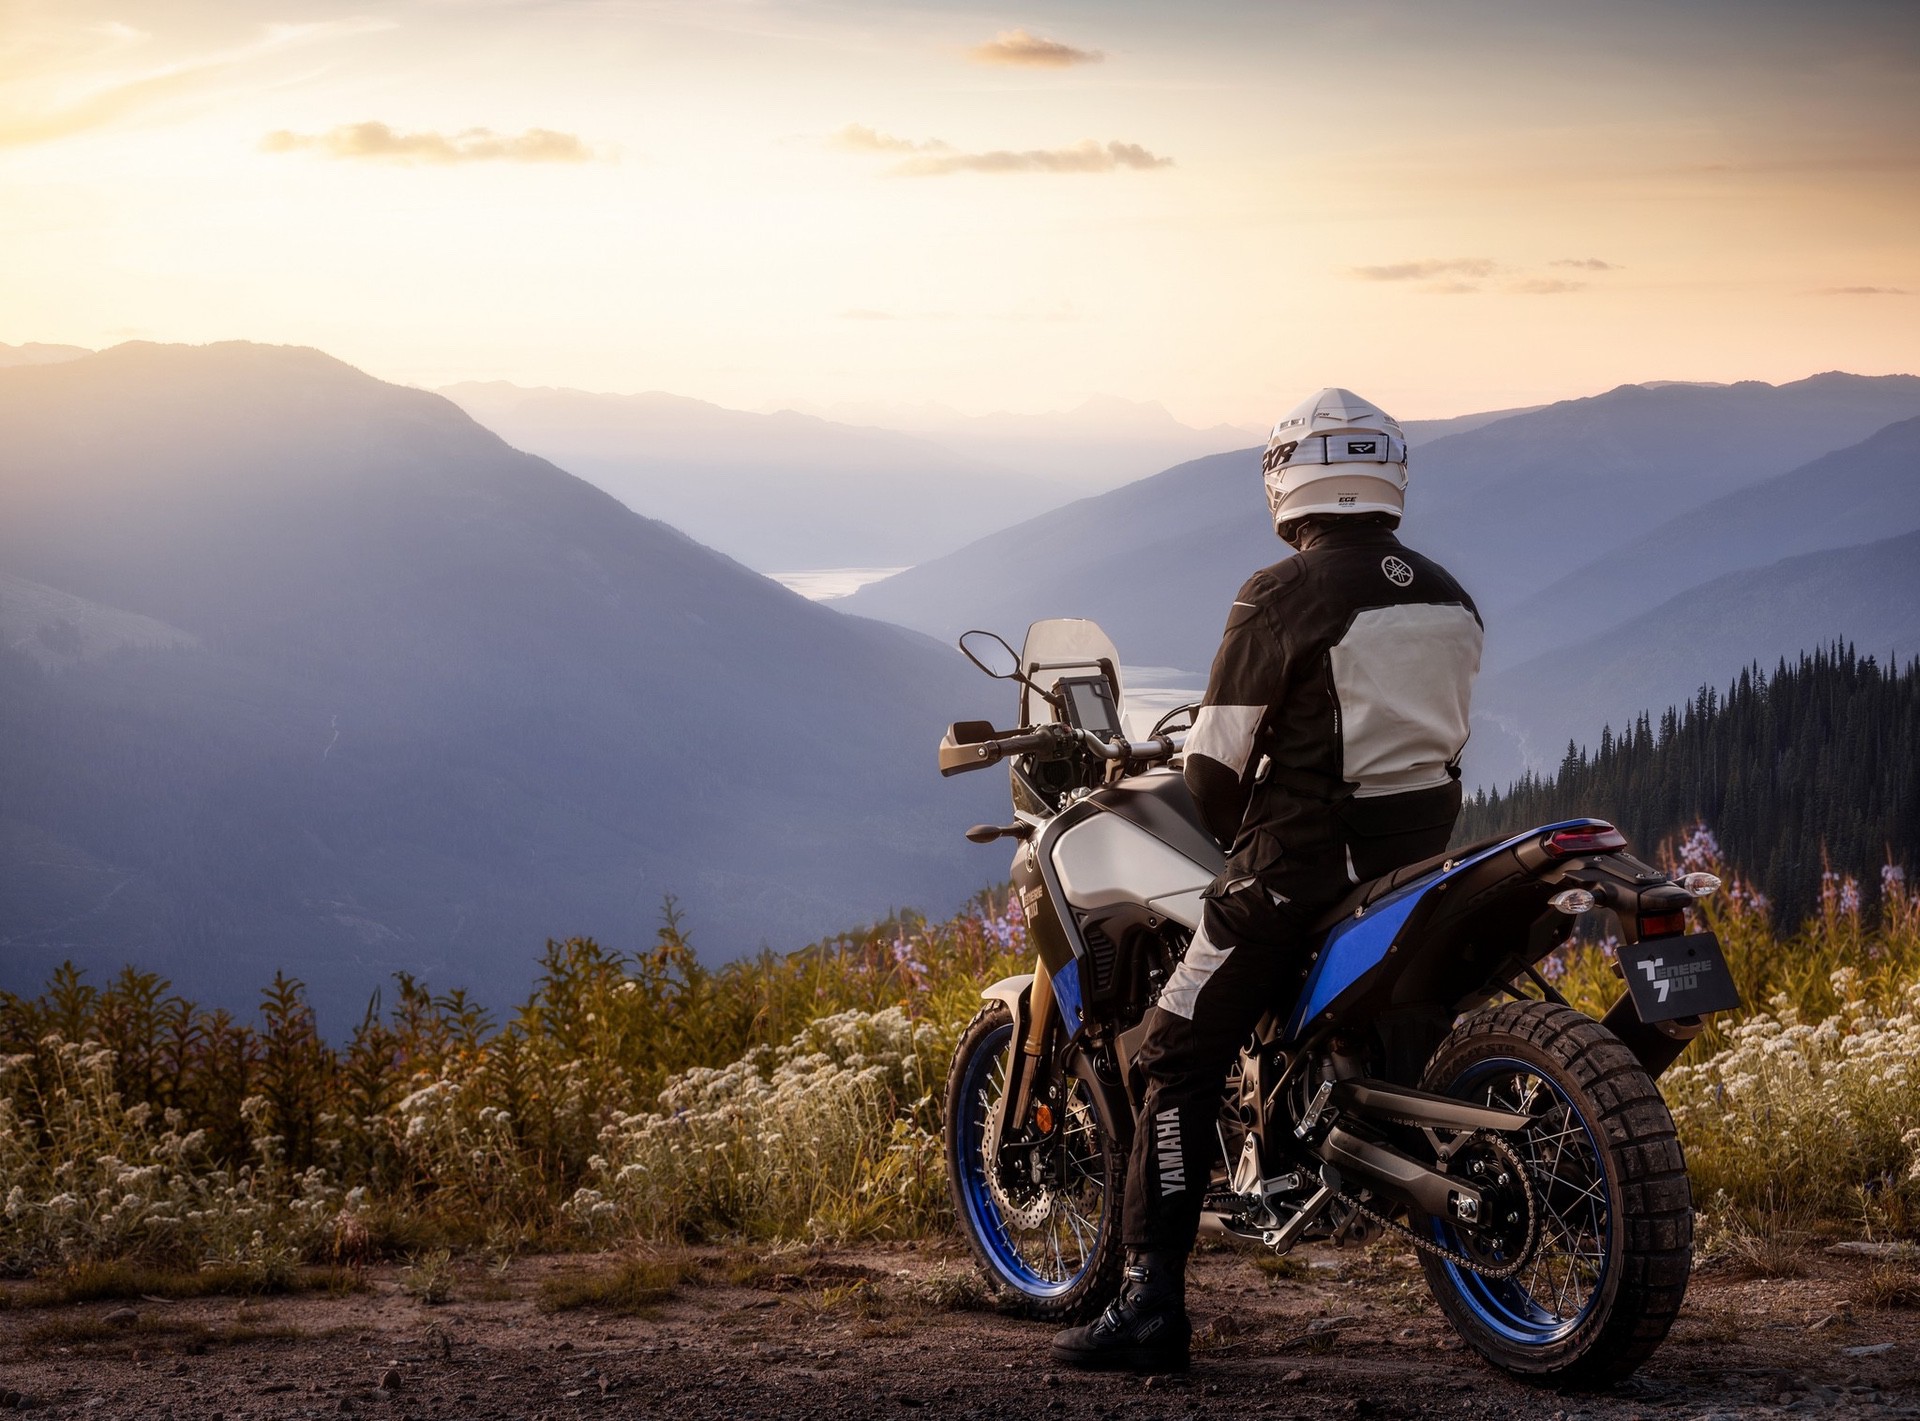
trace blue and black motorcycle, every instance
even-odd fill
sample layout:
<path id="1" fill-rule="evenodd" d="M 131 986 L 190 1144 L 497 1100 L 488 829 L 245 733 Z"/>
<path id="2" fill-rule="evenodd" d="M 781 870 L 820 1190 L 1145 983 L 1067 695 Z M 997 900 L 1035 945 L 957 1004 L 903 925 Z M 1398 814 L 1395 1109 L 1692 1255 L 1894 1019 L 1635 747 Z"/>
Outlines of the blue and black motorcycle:
<path id="1" fill-rule="evenodd" d="M 1298 1000 L 1275 1006 L 1243 1048 L 1220 1103 L 1221 1156 L 1206 1196 L 1205 1227 L 1283 1252 L 1307 1241 L 1360 1242 L 1388 1234 L 1415 1250 L 1435 1299 L 1463 1340 L 1507 1372 L 1557 1384 L 1600 1385 L 1631 1372 L 1660 1345 L 1680 1308 L 1690 1275 L 1693 1223 L 1690 1183 L 1672 1119 L 1655 1083 L 1712 1013 L 1739 1004 L 1714 935 L 1688 931 L 1689 904 L 1719 887 L 1709 874 L 1675 878 L 1634 858 L 1613 825 L 1585 818 L 1473 845 L 1358 886 L 1327 918 Z M 1034 972 L 995 983 L 957 1048 L 946 1092 L 946 1155 L 955 1211 L 989 1280 L 1029 1316 L 1064 1323 L 1097 1313 L 1119 1288 L 1120 1206 L 1138 1091 L 1129 1074 L 1147 1013 L 1199 922 L 1202 892 L 1223 865 L 1175 766 L 1191 706 L 1168 712 L 1143 741 L 1126 738 L 1118 654 L 1091 621 L 1036 622 L 1019 653 L 993 635 L 969 632 L 961 647 L 984 672 L 1019 684 L 1019 725 L 957 722 L 939 747 L 942 774 L 1008 765 L 1014 820 L 967 831 L 974 842 L 1016 841 L 1012 875 L 1038 959 Z M 1573 1010 L 1536 968 L 1596 908 L 1618 916 L 1625 990 L 1600 1022 Z"/>

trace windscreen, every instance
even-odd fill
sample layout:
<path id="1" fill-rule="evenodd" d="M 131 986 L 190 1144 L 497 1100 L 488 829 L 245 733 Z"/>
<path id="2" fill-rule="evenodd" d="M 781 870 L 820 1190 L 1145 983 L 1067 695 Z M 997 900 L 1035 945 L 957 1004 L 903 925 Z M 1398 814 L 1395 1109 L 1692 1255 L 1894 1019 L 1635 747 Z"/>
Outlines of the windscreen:
<path id="1" fill-rule="evenodd" d="M 1110 639 L 1093 620 L 1060 618 L 1035 622 L 1030 626 L 1021 655 L 1022 669 L 1030 679 L 1050 691 L 1061 678 L 1110 672 L 1116 713 L 1125 714 L 1118 653 Z M 1021 693 L 1022 724 L 1035 725 L 1053 722 L 1059 717 L 1044 699 L 1023 687 Z"/>

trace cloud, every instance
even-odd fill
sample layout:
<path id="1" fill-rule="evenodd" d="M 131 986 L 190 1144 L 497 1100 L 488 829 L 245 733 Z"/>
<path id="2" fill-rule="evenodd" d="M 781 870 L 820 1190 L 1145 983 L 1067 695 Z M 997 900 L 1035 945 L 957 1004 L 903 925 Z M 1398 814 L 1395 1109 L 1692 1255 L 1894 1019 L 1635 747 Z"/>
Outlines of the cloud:
<path id="1" fill-rule="evenodd" d="M 926 151 L 892 168 L 893 173 L 912 176 L 940 176 L 966 172 L 991 173 L 1041 172 L 1052 173 L 1104 173 L 1123 169 L 1148 170 L 1173 166 L 1173 159 L 1156 155 L 1140 145 L 1115 141 L 1101 144 L 1089 139 L 1065 148 L 1015 151 L 1002 150 L 974 153 L 951 151 Z"/>
<path id="2" fill-rule="evenodd" d="M 973 62 L 1003 66 L 1058 68 L 1101 62 L 1105 56 L 1101 51 L 1079 49 L 1061 42 L 1035 35 L 1022 28 L 998 33 L 993 40 L 970 49 L 966 54 Z"/>
<path id="3" fill-rule="evenodd" d="M 1549 266 L 1597 272 L 1617 271 L 1622 269 L 1619 265 L 1596 258 L 1581 258 L 1579 259 L 1560 259 L 1549 262 Z"/>
<path id="4" fill-rule="evenodd" d="M 1904 296 L 1912 294 L 1908 289 L 1902 288 L 1862 285 L 1823 288 L 1819 294 L 1833 296 Z"/>
<path id="5" fill-rule="evenodd" d="M 1426 294 L 1447 295 L 1466 295 L 1479 293 L 1482 288 L 1473 282 L 1450 281 L 1430 284 L 1420 289 Z"/>
<path id="6" fill-rule="evenodd" d="M 1537 278 L 1517 282 L 1506 288 L 1513 293 L 1533 295 L 1553 295 L 1577 292 L 1588 288 L 1588 282 L 1548 278 Z"/>
<path id="7" fill-rule="evenodd" d="M 37 112 L 0 112 L 0 148 L 28 146 L 120 123 L 175 99 L 210 95 L 236 72 L 303 45 L 351 37 L 392 28 L 391 21 L 349 19 L 265 26 L 254 41 L 193 56 L 135 75 L 99 84 L 67 104 Z M 111 24 L 95 31 L 113 51 L 138 46 L 145 36 L 130 26 Z"/>
<path id="8" fill-rule="evenodd" d="M 1141 145 L 1116 141 L 1102 144 L 1090 139 L 1058 149 L 963 151 L 940 139 L 916 140 L 899 137 L 858 123 L 848 125 L 830 137 L 830 146 L 849 153 L 910 155 L 888 170 L 891 174 L 913 176 L 941 176 L 967 172 L 992 173 L 1037 172 L 1066 173 L 1099 173 L 1125 169 L 1148 170 L 1173 166 L 1173 159 L 1156 155 Z"/>
<path id="9" fill-rule="evenodd" d="M 1450 259 L 1427 259 L 1380 265 L 1361 266 L 1352 269 L 1351 275 L 1363 280 L 1385 282 L 1418 280 L 1447 275 L 1478 278 L 1489 276 L 1498 269 L 1494 261 L 1482 258 L 1454 258 Z"/>
<path id="10" fill-rule="evenodd" d="M 830 138 L 831 145 L 846 151 L 866 153 L 922 153 L 951 151 L 950 146 L 941 140 L 914 141 L 883 133 L 861 124 L 849 124 Z"/>
<path id="11" fill-rule="evenodd" d="M 517 135 L 503 135 L 486 128 L 473 128 L 449 135 L 431 131 L 402 133 L 384 123 L 373 121 L 339 126 L 321 135 L 304 135 L 282 130 L 268 134 L 260 144 L 264 151 L 278 153 L 314 149 L 334 158 L 446 164 L 491 161 L 530 163 L 578 163 L 590 160 L 593 154 L 577 135 L 535 127 Z"/>

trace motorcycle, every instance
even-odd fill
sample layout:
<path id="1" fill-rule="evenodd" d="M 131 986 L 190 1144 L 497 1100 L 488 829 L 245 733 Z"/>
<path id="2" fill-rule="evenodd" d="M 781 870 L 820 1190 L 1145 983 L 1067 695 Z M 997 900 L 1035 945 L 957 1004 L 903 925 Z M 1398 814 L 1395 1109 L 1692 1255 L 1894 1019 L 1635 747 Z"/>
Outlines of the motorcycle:
<path id="1" fill-rule="evenodd" d="M 1720 887 L 1710 874 L 1670 875 L 1637 859 L 1611 823 L 1579 818 L 1463 847 L 1359 885 L 1316 926 L 1315 951 L 1293 1002 L 1275 1002 L 1240 1051 L 1221 1098 L 1218 1160 L 1206 1190 L 1203 1229 L 1283 1253 L 1312 1240 L 1345 1245 L 1388 1235 L 1415 1251 L 1431 1294 L 1459 1337 L 1499 1369 L 1544 1383 L 1599 1386 L 1633 1372 L 1663 1341 L 1684 1299 L 1692 1260 L 1692 1192 L 1672 1118 L 1655 1082 L 1714 1013 L 1740 1004 L 1719 944 L 1711 932 L 1688 932 L 1688 906 Z M 972 842 L 1016 841 L 1011 877 L 1037 957 L 1034 971 L 992 984 L 958 1044 L 945 1092 L 945 1157 L 955 1214 L 988 1281 L 1026 1316 L 1064 1324 L 1094 1315 L 1117 1294 L 1122 1274 L 1121 1202 L 1141 1091 L 1135 1065 L 1149 1011 L 1201 920 L 1203 894 L 1225 864 L 1177 768 L 1195 705 L 1168 711 L 1142 741 L 1127 738 L 1119 654 L 1094 622 L 1057 618 L 1033 624 L 1019 653 L 993 633 L 967 632 L 960 648 L 984 673 L 1019 685 L 1019 725 L 956 722 L 938 747 L 943 776 L 1007 764 L 1013 820 L 966 830 Z M 1597 907 L 1618 916 L 1623 993 L 1599 1022 L 1573 1009 L 1538 968 Z"/>

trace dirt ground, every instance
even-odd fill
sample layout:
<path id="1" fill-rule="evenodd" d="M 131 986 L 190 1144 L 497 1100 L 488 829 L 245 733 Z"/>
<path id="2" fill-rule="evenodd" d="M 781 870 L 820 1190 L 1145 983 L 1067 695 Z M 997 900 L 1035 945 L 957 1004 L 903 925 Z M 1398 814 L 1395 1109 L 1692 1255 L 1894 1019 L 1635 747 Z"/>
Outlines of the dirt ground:
<path id="1" fill-rule="evenodd" d="M 1920 1417 L 1920 1292 L 1884 1264 L 1810 1250 L 1792 1262 L 1803 1276 L 1757 1278 L 1727 1266 L 1702 1269 L 1668 1344 L 1637 1377 L 1605 1394 L 1563 1395 L 1506 1380 L 1459 1346 L 1425 1296 L 1416 1267 L 1383 1246 L 1363 1253 L 1307 1250 L 1305 1277 L 1268 1276 L 1247 1252 L 1210 1251 L 1197 1260 L 1189 1304 L 1200 1332 L 1193 1372 L 1169 1379 L 1067 1373 L 1047 1362 L 1048 1328 L 970 1306 L 970 1264 L 943 1247 L 909 1247 L 776 1256 L 740 1267 L 736 1255 L 694 1254 L 690 1280 L 608 1302 L 580 1303 L 580 1283 L 616 1275 L 618 1256 L 520 1258 L 500 1271 L 467 1264 L 438 1277 L 448 1300 L 428 1304 L 419 1271 L 369 1269 L 355 1287 L 253 1299 L 132 1300 L 30 1307 L 16 1285 L 0 1318 L 0 1405 L 73 1418 L 261 1418 L 357 1415 L 380 1418 L 777 1417 L 784 1421 L 846 1421 L 917 1414 L 977 1418 L 1187 1417 L 1192 1414 L 1329 1417 L 1694 1418 L 1808 1413 Z"/>

